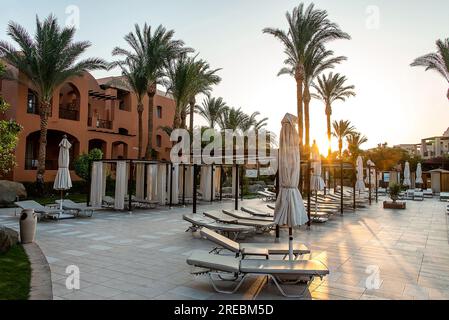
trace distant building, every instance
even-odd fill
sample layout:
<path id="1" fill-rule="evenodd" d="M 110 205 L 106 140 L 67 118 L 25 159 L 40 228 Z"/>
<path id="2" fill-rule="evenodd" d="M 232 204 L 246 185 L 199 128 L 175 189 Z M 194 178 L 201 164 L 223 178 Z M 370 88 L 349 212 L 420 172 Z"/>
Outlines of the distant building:
<path id="1" fill-rule="evenodd" d="M 65 133 L 72 144 L 71 153 L 71 162 L 82 153 L 86 153 L 96 147 L 102 150 L 105 158 L 137 158 L 138 136 L 138 122 L 137 103 L 135 95 L 125 88 L 109 84 L 113 78 L 95 79 L 90 73 L 86 73 L 82 76 L 70 79 L 54 92 L 52 107 L 48 121 L 46 168 L 45 181 L 53 181 L 57 171 L 58 161 L 59 143 Z M 15 70 L 20 81 L 0 81 L 0 92 L 5 99 L 12 107 L 3 118 L 14 119 L 24 127 L 19 137 L 19 143 L 16 149 L 16 158 L 18 165 L 8 178 L 17 181 L 34 181 L 36 176 L 40 131 L 39 98 L 37 93 L 24 75 L 20 74 Z M 175 112 L 175 105 L 174 100 L 163 92 L 158 91 L 154 99 L 152 143 L 158 159 L 163 160 L 169 160 L 171 145 L 169 138 L 160 127 L 172 126 Z M 143 139 L 144 153 L 148 138 L 148 97 L 144 98 L 143 127 Z"/>
<path id="2" fill-rule="evenodd" d="M 445 155 L 449 155 L 449 127 L 443 134 L 442 136 L 438 136 L 421 139 L 421 143 L 415 144 L 401 144 L 394 146 L 406 150 L 411 155 L 420 155 L 424 159 L 428 159 L 441 157 Z"/>

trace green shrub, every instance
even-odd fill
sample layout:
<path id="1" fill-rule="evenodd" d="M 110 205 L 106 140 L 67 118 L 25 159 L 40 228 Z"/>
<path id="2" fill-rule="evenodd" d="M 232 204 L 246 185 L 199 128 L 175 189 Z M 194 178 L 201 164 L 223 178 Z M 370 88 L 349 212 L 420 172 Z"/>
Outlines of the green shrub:
<path id="1" fill-rule="evenodd" d="M 90 172 L 90 165 L 93 161 L 100 160 L 103 158 L 103 152 L 99 149 L 93 149 L 87 154 L 83 154 L 78 157 L 74 162 L 74 168 L 77 175 L 84 180 L 87 181 L 89 180 Z"/>

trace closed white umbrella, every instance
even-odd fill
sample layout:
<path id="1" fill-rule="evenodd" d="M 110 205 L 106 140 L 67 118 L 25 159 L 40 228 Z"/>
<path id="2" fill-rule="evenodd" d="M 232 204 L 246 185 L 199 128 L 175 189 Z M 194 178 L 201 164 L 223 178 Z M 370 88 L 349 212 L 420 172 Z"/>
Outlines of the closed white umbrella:
<path id="1" fill-rule="evenodd" d="M 410 175 L 410 166 L 408 160 L 405 164 L 404 171 L 404 176 L 403 185 L 406 186 L 410 187 L 411 186 Z"/>
<path id="2" fill-rule="evenodd" d="M 422 170 L 421 163 L 418 163 L 417 166 L 416 174 L 416 178 L 415 183 L 418 184 L 423 184 L 422 174 Z"/>
<path id="3" fill-rule="evenodd" d="M 289 228 L 289 259 L 293 261 L 293 242 L 292 229 L 293 227 L 302 225 L 308 222 L 308 218 L 301 195 L 299 192 L 298 187 L 300 176 L 300 163 L 299 140 L 298 133 L 295 127 L 297 119 L 294 115 L 286 114 L 282 121 L 282 127 L 280 135 L 279 160 L 279 183 L 280 187 L 275 209 L 275 216 L 274 221 L 279 225 L 287 225 Z"/>
<path id="4" fill-rule="evenodd" d="M 311 156 L 313 173 L 311 179 L 311 190 L 315 191 L 319 191 L 324 190 L 325 186 L 325 185 L 324 181 L 322 177 L 321 158 L 318 147 L 315 141 L 314 141 L 312 146 L 311 149 Z"/>
<path id="5" fill-rule="evenodd" d="M 58 169 L 56 177 L 54 183 L 54 189 L 61 191 L 61 199 L 60 208 L 61 212 L 62 210 L 63 191 L 68 190 L 72 187 L 72 183 L 69 170 L 70 156 L 69 150 L 72 146 L 68 140 L 66 135 L 64 135 L 62 140 L 59 145 Z"/>
<path id="6" fill-rule="evenodd" d="M 355 186 L 355 190 L 360 192 L 365 190 L 365 183 L 363 179 L 363 160 L 361 156 L 358 156 L 356 163 L 357 177 L 356 185 Z"/>

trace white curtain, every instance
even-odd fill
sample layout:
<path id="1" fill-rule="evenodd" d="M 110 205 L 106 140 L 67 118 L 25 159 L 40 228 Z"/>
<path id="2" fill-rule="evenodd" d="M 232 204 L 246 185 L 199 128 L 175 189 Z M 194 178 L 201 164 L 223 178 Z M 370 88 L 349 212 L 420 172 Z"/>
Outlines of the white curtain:
<path id="1" fill-rule="evenodd" d="M 208 165 L 209 166 L 203 166 L 201 167 L 200 186 L 200 192 L 201 190 L 203 200 L 208 201 L 212 200 L 211 199 L 211 184 L 212 166 Z"/>
<path id="2" fill-rule="evenodd" d="M 158 176 L 158 166 L 152 164 L 147 166 L 147 177 L 146 175 L 147 183 L 147 199 L 152 201 L 158 199 L 157 196 Z"/>
<path id="3" fill-rule="evenodd" d="M 182 196 L 183 192 L 183 177 L 182 170 L 185 170 L 185 198 L 188 199 L 193 197 L 193 166 L 182 166 L 180 167 L 179 180 L 179 195 Z"/>
<path id="4" fill-rule="evenodd" d="M 410 173 L 410 166 L 408 160 L 405 164 L 404 173 L 404 178 L 403 185 L 406 186 L 410 187 L 411 186 Z"/>
<path id="5" fill-rule="evenodd" d="M 170 198 L 170 193 L 171 191 L 172 197 L 172 204 L 178 204 L 179 202 L 179 185 L 178 187 L 179 180 L 179 176 L 180 168 L 179 164 L 173 164 L 173 169 L 172 174 L 171 176 L 169 171 L 168 181 L 168 185 L 169 191 L 167 194 L 167 199 L 169 202 Z M 171 177 L 172 175 L 173 179 L 172 189 L 170 191 L 171 182 Z M 171 166 L 168 167 L 171 168 Z"/>
<path id="6" fill-rule="evenodd" d="M 146 199 L 145 198 L 145 165 L 142 163 L 137 163 L 136 166 L 136 198 L 140 200 Z"/>
<path id="7" fill-rule="evenodd" d="M 417 184 L 421 184 L 423 183 L 422 174 L 422 168 L 421 163 L 418 163 L 417 166 L 416 174 L 416 178 L 415 183 Z"/>
<path id="8" fill-rule="evenodd" d="M 221 172 L 221 167 L 217 166 L 215 167 L 214 178 L 214 190 L 213 199 L 215 199 L 216 198 L 216 194 L 220 192 L 220 188 Z"/>
<path id="9" fill-rule="evenodd" d="M 357 176 L 356 186 L 355 187 L 356 191 L 365 191 L 365 184 L 363 178 L 363 160 L 361 156 L 358 156 L 356 164 Z"/>
<path id="10" fill-rule="evenodd" d="M 114 209 L 119 210 L 123 210 L 124 208 L 125 202 L 125 198 L 127 191 L 128 180 L 127 177 L 127 163 L 124 161 L 119 161 L 117 162 L 116 171 L 116 177 L 115 194 L 115 198 Z"/>
<path id="11" fill-rule="evenodd" d="M 102 162 L 94 162 L 92 166 L 91 179 L 90 201 L 90 205 L 94 207 L 101 207 L 102 203 L 102 197 L 104 194 L 103 192 L 105 185 L 103 177 L 104 176 L 103 172 L 104 167 Z"/>
<path id="12" fill-rule="evenodd" d="M 166 164 L 160 164 L 158 165 L 157 174 L 157 198 L 159 201 L 160 205 L 165 205 L 167 200 L 167 187 L 166 189 L 167 183 L 167 178 L 166 173 L 167 175 L 167 169 Z"/>
<path id="13" fill-rule="evenodd" d="M 106 194 L 107 181 L 107 177 L 110 171 L 107 163 L 103 163 L 102 170 L 102 196 L 105 196 Z"/>

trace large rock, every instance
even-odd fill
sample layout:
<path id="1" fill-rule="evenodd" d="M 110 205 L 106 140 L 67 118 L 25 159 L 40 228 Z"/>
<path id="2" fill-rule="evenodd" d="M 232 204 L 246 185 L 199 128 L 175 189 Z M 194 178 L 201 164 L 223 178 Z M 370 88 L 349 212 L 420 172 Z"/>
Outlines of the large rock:
<path id="1" fill-rule="evenodd" d="M 1 226 L 0 227 L 0 255 L 9 251 L 11 247 L 19 242 L 19 236 L 17 232 L 11 229 Z"/>
<path id="2" fill-rule="evenodd" d="M 27 193 L 25 188 L 23 184 L 11 181 L 5 180 L 0 180 L 0 204 L 10 204 L 17 200 L 15 199 L 18 198 L 25 198 L 27 197 Z"/>

